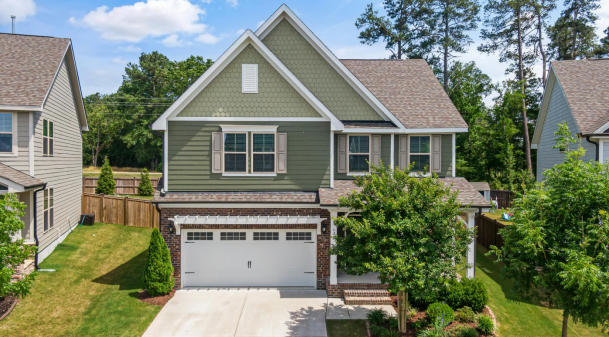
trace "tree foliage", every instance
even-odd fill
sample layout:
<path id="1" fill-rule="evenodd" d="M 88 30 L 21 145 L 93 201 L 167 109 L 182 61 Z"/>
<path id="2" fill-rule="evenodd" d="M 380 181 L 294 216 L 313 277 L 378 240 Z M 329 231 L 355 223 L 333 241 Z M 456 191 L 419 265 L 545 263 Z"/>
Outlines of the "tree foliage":
<path id="1" fill-rule="evenodd" d="M 559 127 L 555 149 L 565 149 L 565 161 L 544 172 L 545 180 L 515 202 L 513 224 L 500 231 L 505 243 L 501 249 L 494 247 L 492 251 L 505 266 L 503 270 L 506 276 L 514 280 L 514 291 L 524 297 L 547 301 L 553 306 L 563 309 L 563 337 L 566 333 L 568 318 L 592 326 L 600 325 L 605 329 L 609 328 L 609 235 L 609 165 L 594 161 L 583 162 L 585 151 L 580 145 L 573 150 L 576 139 L 572 137 L 567 125 L 564 121 Z"/>
<path id="2" fill-rule="evenodd" d="M 138 195 L 143 196 L 151 196 L 154 194 L 154 190 L 151 182 L 149 176 L 148 170 L 144 168 L 141 172 L 140 175 L 140 181 L 138 187 Z"/>
<path id="3" fill-rule="evenodd" d="M 23 278 L 13 281 L 11 279 L 14 273 L 13 266 L 22 265 L 24 261 L 32 256 L 36 253 L 36 247 L 24 244 L 24 239 L 13 240 L 11 235 L 22 230 L 25 226 L 20 217 L 24 215 L 25 204 L 19 201 L 16 193 L 9 193 L 4 195 L 0 199 L 0 284 L 0 299 L 9 296 L 24 297 L 30 293 L 31 284 L 36 276 L 36 272 L 26 275 L 22 275 Z"/>
<path id="4" fill-rule="evenodd" d="M 111 167 L 109 161 L 108 157 L 105 157 L 98 180 L 95 192 L 99 194 L 113 195 L 115 192 L 116 183 L 113 176 L 113 172 Z"/>
<path id="5" fill-rule="evenodd" d="M 144 271 L 143 280 L 147 293 L 152 296 L 166 295 L 172 290 L 175 283 L 173 274 L 174 270 L 171 262 L 170 251 L 159 230 L 155 228 L 152 233 L 149 247 L 147 260 Z"/>
<path id="6" fill-rule="evenodd" d="M 572 60 L 592 57 L 597 47 L 597 37 L 595 31 L 595 23 L 598 17 L 594 12 L 600 7 L 597 0 L 565 0 L 564 5 L 565 8 L 553 26 L 549 27 L 548 34 L 550 41 L 549 47 L 555 59 L 560 60 Z"/>

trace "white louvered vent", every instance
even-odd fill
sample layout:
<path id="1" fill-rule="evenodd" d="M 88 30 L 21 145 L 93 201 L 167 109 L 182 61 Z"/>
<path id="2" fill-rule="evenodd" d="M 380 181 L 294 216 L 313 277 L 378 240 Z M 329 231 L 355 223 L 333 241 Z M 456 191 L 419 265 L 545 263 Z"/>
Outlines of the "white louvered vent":
<path id="1" fill-rule="evenodd" d="M 242 64 L 242 93 L 258 93 L 258 64 Z"/>

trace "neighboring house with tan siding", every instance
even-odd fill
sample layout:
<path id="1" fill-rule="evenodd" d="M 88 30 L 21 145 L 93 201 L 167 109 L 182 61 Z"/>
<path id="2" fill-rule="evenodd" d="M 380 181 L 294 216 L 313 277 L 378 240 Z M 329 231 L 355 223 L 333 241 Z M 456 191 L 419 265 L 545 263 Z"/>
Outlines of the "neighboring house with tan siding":
<path id="1" fill-rule="evenodd" d="M 87 123 L 76 66 L 70 39 L 12 34 L 0 34 L 0 120 L 0 193 L 15 192 L 26 205 L 23 218 L 26 227 L 19 233 L 14 234 L 14 238 L 23 238 L 27 242 L 38 246 L 37 262 L 43 261 L 80 221 L 82 193 L 82 132 L 88 130 Z"/>
<path id="2" fill-rule="evenodd" d="M 564 161 L 564 152 L 558 149 L 554 149 L 558 124 L 566 122 L 572 134 L 581 137 L 581 145 L 586 151 L 585 160 L 609 161 L 609 80 L 609 59 L 586 59 L 582 60 L 556 61 L 551 63 L 548 78 L 543 97 L 539 116 L 530 147 L 537 150 L 537 180 L 542 181 L 544 171 Z"/>
<path id="3" fill-rule="evenodd" d="M 330 218 L 350 212 L 338 206 L 338 198 L 355 189 L 354 177 L 371 172 L 367 162 L 404 168 L 414 162 L 416 171 L 427 174 L 435 173 L 458 194 L 467 226 L 473 227 L 475 213 L 491 205 L 472 185 L 455 174 L 455 134 L 469 129 L 424 60 L 338 60 L 286 5 L 282 5 L 256 32 L 246 31 L 153 125 L 153 129 L 164 133 L 163 156 L 163 178 L 153 200 L 161 214 L 161 231 L 170 249 L 177 287 L 198 286 L 305 286 L 328 290 L 329 296 L 342 296 L 343 289 L 383 289 L 376 275 L 352 276 L 336 268 L 337 256 L 330 256 L 331 234 L 338 231 Z M 473 264 L 473 243 L 467 256 Z"/>

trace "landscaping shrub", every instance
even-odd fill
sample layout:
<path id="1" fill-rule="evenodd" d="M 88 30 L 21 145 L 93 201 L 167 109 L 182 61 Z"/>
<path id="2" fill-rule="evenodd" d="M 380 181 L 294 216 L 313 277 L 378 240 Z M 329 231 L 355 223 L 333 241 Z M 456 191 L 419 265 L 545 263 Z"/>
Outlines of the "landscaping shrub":
<path id="1" fill-rule="evenodd" d="M 481 312 L 488 302 L 489 298 L 488 292 L 484 284 L 480 280 L 476 279 L 463 278 L 460 282 L 455 279 L 451 280 L 448 287 L 439 296 L 444 300 L 453 308 L 458 309 L 467 306 L 471 308 L 476 312 Z"/>
<path id="2" fill-rule="evenodd" d="M 453 310 L 448 304 L 444 303 L 437 302 L 432 304 L 427 308 L 426 313 L 427 318 L 433 323 L 437 319 L 443 319 L 446 324 L 447 325 L 454 321 L 454 317 L 455 318 Z"/>
<path id="3" fill-rule="evenodd" d="M 392 316 L 388 318 L 388 322 L 391 329 L 399 329 L 399 325 L 398 320 L 396 317 Z"/>
<path id="4" fill-rule="evenodd" d="M 412 325 L 413 329 L 417 330 L 422 329 L 428 326 L 429 324 L 428 320 L 420 319 L 412 323 Z"/>
<path id="5" fill-rule="evenodd" d="M 434 325 L 433 329 L 425 330 L 419 332 L 418 337 L 448 337 L 451 335 L 450 332 L 444 330 L 448 324 L 449 323 L 445 322 L 442 318 L 438 318 L 434 320 Z"/>
<path id="6" fill-rule="evenodd" d="M 138 188 L 138 194 L 141 196 L 151 196 L 154 194 L 154 190 L 151 182 L 149 176 L 148 169 L 144 168 L 141 173 L 140 176 L 140 180 Z"/>
<path id="7" fill-rule="evenodd" d="M 493 320 L 487 315 L 480 315 L 478 318 L 478 323 L 477 328 L 479 332 L 485 335 L 490 335 L 494 332 L 495 328 Z"/>
<path id="8" fill-rule="evenodd" d="M 174 285 L 174 279 L 173 275 L 174 271 L 171 261 L 170 254 L 168 247 L 161 235 L 160 231 L 155 228 L 152 233 L 148 252 L 148 256 L 144 272 L 143 279 L 144 284 L 149 295 L 153 296 L 166 295 L 171 291 Z"/>
<path id="9" fill-rule="evenodd" d="M 383 327 L 375 325 L 371 325 L 370 329 L 371 333 L 374 337 L 400 337 L 400 333 L 396 330 L 389 330 Z"/>
<path id="10" fill-rule="evenodd" d="M 457 309 L 456 314 L 456 320 L 460 322 L 474 322 L 475 320 L 475 314 L 472 308 L 466 306 L 460 309 Z"/>
<path id="11" fill-rule="evenodd" d="M 95 193 L 99 194 L 103 194 L 112 195 L 115 193 L 115 189 L 116 185 L 113 175 L 112 169 L 110 165 L 108 157 L 105 157 L 97 184 L 96 188 Z"/>
<path id="12" fill-rule="evenodd" d="M 387 318 L 387 314 L 384 310 L 380 309 L 373 309 L 367 314 L 367 318 L 370 323 L 374 325 L 380 325 L 384 323 Z"/>
<path id="13" fill-rule="evenodd" d="M 440 290 L 431 290 L 431 289 L 422 294 L 421 293 L 417 294 L 413 294 L 409 297 L 409 301 L 412 306 L 421 309 L 425 309 L 433 303 L 441 301 L 441 297 L 445 291 L 444 289 Z"/>
<path id="14" fill-rule="evenodd" d="M 450 330 L 453 336 L 458 337 L 478 337 L 478 333 L 475 328 L 474 328 L 467 326 L 459 325 Z"/>

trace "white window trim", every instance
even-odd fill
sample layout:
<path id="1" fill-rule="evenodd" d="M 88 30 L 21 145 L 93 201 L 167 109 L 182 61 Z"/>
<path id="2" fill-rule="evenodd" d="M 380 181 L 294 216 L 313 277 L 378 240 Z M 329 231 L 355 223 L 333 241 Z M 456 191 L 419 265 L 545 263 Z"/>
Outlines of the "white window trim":
<path id="1" fill-rule="evenodd" d="M 43 128 L 41 133 L 42 141 L 41 146 L 42 144 L 42 152 L 44 157 L 53 157 L 55 152 L 54 151 L 54 146 L 55 142 L 54 135 L 53 136 L 49 136 L 50 132 L 50 126 L 52 122 L 54 127 L 54 122 L 51 121 L 45 118 L 46 119 L 42 119 L 42 126 Z M 44 143 L 45 139 L 49 139 L 47 140 L 53 139 L 53 154 L 44 154 Z M 47 123 L 47 136 L 44 136 L 44 124 L 45 120 Z M 47 144 L 47 152 L 50 152 L 51 147 L 50 146 L 50 141 L 48 141 Z"/>
<path id="2" fill-rule="evenodd" d="M 369 174 L 370 172 L 371 148 L 372 150 L 371 138 L 371 134 L 348 134 L 347 137 L 347 176 L 357 176 Z M 362 171 L 355 172 L 351 172 L 350 163 L 350 156 L 351 154 L 356 155 L 362 155 L 367 153 L 351 153 L 350 148 L 350 144 L 349 137 L 351 137 L 352 136 L 358 137 L 361 136 L 367 136 L 369 141 L 368 151 L 367 155 L 368 155 L 369 168 L 367 172 L 360 172 Z"/>
<path id="3" fill-rule="evenodd" d="M 251 132 L 251 150 L 250 171 L 251 175 L 255 174 L 265 176 L 272 174 L 276 175 L 277 163 L 277 132 Z M 254 134 L 272 134 L 274 138 L 274 152 L 254 152 Z M 272 172 L 254 172 L 254 154 L 274 154 L 274 163 Z"/>
<path id="4" fill-rule="evenodd" d="M 222 131 L 222 138 L 223 142 L 222 147 L 222 176 L 229 177 L 276 177 L 277 175 L 276 169 L 277 155 L 277 130 L 278 126 L 245 126 L 221 125 Z M 253 172 L 253 134 L 274 134 L 275 147 L 275 151 L 273 152 L 275 160 L 274 171 L 272 172 Z M 226 133 L 241 134 L 246 134 L 246 172 L 227 172 L 225 162 L 225 146 L 224 139 Z M 228 152 L 231 153 L 237 153 L 241 154 L 244 152 Z M 269 152 L 261 152 L 264 153 L 271 153 Z"/>
<path id="5" fill-rule="evenodd" d="M 0 152 L 0 157 L 17 157 L 18 155 L 18 124 L 17 120 L 18 118 L 18 114 L 14 112 L 1 112 L 4 113 L 10 113 L 12 116 L 12 125 L 13 129 L 12 134 L 13 137 L 12 146 L 11 152 Z M 4 135 L 7 132 L 3 132 Z"/>
<path id="6" fill-rule="evenodd" d="M 429 157 L 429 164 L 428 171 L 425 172 L 421 171 L 415 171 L 411 172 L 411 175 L 415 174 L 413 175 L 427 176 L 431 175 L 432 169 L 431 171 L 432 165 L 432 135 L 430 134 L 418 134 L 414 135 L 409 135 L 408 138 L 408 165 L 410 165 L 411 161 L 411 155 L 428 155 Z M 410 151 L 411 141 L 411 137 L 429 137 L 429 141 L 430 149 L 429 153 L 411 153 Z"/>
<path id="7" fill-rule="evenodd" d="M 223 132 L 222 135 L 222 170 L 223 176 L 225 174 L 238 174 L 242 175 L 248 173 L 249 159 L 249 151 L 248 132 L 228 131 L 230 132 Z M 246 147 L 245 152 L 226 152 L 225 149 L 226 144 L 225 139 L 225 134 L 245 134 L 246 138 Z M 225 153 L 234 154 L 246 154 L 245 172 L 227 172 L 225 170 L 226 166 L 225 161 Z"/>
<path id="8" fill-rule="evenodd" d="M 49 209 L 54 209 L 55 202 L 54 193 L 54 187 L 52 186 L 47 186 L 43 191 L 43 221 L 42 226 L 45 234 L 47 232 L 54 228 L 54 222 L 55 221 L 51 222 L 49 217 L 49 226 L 45 231 L 44 228 L 44 216 L 45 212 L 51 210 Z M 50 198 L 46 199 L 48 200 L 47 204 L 47 208 L 44 207 L 45 197 L 45 193 L 48 197 L 47 191 L 51 192 L 49 191 L 53 189 L 53 197 L 52 195 L 53 202 L 53 206 L 50 206 Z"/>

